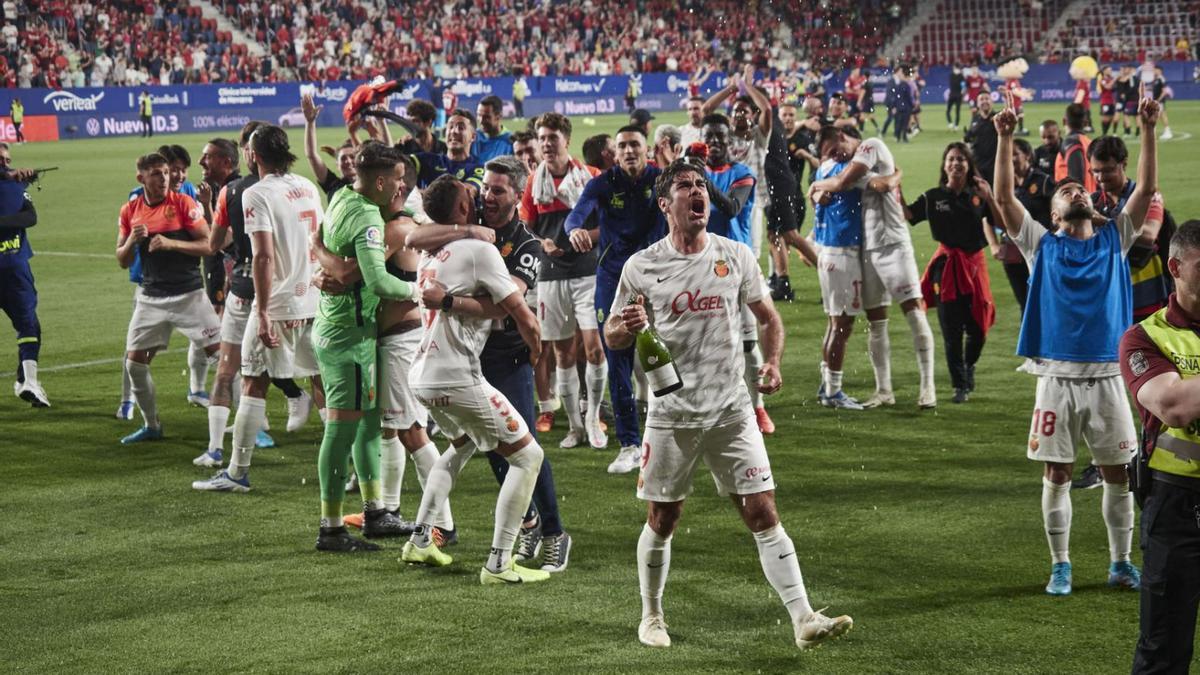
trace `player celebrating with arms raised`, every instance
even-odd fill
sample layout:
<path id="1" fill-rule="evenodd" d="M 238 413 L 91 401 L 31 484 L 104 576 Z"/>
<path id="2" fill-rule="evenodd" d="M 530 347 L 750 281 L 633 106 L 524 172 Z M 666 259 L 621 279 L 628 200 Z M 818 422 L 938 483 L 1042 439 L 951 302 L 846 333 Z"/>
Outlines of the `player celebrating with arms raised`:
<path id="1" fill-rule="evenodd" d="M 778 520 L 769 461 L 746 388 L 734 385 L 742 379 L 741 308 L 745 304 L 762 326 L 765 363 L 759 370 L 761 391 L 772 394 L 782 386 L 779 364 L 783 340 L 782 322 L 763 289 L 757 264 L 749 246 L 706 232 L 709 216 L 708 182 L 701 166 L 685 159 L 670 164 L 656 182 L 657 205 L 668 218 L 669 236 L 632 256 L 626 263 L 605 330 L 608 343 L 617 350 L 631 346 L 636 334 L 653 323 L 682 375 L 682 389 L 649 402 L 637 496 L 649 502 L 648 517 L 636 549 L 643 608 L 638 640 L 649 646 L 668 647 L 671 643 L 663 616 L 662 595 L 670 565 L 671 542 L 696 464 L 702 460 L 709 466 L 721 494 L 729 494 L 755 539 L 764 573 L 790 613 L 797 645 L 803 650 L 846 632 L 854 624 L 848 615 L 830 619 L 810 606 L 793 544 Z"/>

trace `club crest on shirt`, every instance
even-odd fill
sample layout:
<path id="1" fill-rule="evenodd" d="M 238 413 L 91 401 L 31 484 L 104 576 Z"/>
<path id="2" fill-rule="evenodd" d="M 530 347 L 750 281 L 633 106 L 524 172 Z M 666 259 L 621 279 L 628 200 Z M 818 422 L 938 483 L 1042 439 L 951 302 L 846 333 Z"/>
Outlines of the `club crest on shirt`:
<path id="1" fill-rule="evenodd" d="M 512 253 L 513 249 L 513 245 L 512 241 L 507 241 L 503 243 L 500 249 L 500 253 L 502 257 L 508 257 Z"/>
<path id="2" fill-rule="evenodd" d="M 714 273 L 719 278 L 723 278 L 729 275 L 730 270 L 727 262 L 722 259 L 718 259 L 714 265 Z"/>
<path id="3" fill-rule="evenodd" d="M 519 422 L 515 418 L 510 416 L 506 420 L 506 427 L 510 432 L 514 432 L 518 431 L 519 427 Z"/>
<path id="4" fill-rule="evenodd" d="M 1034 183 L 1029 186 L 1028 192 L 1032 195 L 1037 194 L 1038 190 L 1038 187 L 1036 183 Z"/>
<path id="5" fill-rule="evenodd" d="M 1035 436 L 1031 436 L 1029 442 L 1029 449 L 1035 453 L 1039 448 L 1039 439 Z"/>
<path id="6" fill-rule="evenodd" d="M 981 206 L 982 202 L 981 198 L 977 194 L 971 197 L 971 202 L 974 207 L 978 207 Z"/>
<path id="7" fill-rule="evenodd" d="M 164 217 L 168 220 L 172 220 L 176 218 L 177 214 L 175 208 L 171 205 L 167 205 L 164 211 Z"/>
<path id="8" fill-rule="evenodd" d="M 1138 350 L 1131 353 L 1128 358 L 1128 364 L 1132 373 L 1135 377 L 1139 377 L 1147 371 L 1149 367 L 1148 361 L 1142 351 Z"/>

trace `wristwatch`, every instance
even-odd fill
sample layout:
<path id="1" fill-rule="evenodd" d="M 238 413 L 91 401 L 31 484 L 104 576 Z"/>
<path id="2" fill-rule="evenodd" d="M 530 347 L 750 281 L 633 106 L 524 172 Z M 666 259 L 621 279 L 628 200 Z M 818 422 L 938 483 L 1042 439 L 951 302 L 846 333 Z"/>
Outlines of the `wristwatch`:
<path id="1" fill-rule="evenodd" d="M 441 309 L 447 312 L 451 311 L 453 304 L 454 296 L 450 294 L 445 294 L 441 302 Z"/>

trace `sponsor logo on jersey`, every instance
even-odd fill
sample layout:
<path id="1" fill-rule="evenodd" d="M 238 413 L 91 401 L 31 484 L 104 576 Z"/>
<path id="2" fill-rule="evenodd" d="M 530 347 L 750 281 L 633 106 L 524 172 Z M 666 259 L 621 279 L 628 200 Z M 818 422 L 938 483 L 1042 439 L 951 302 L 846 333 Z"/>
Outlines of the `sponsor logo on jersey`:
<path id="1" fill-rule="evenodd" d="M 1139 377 L 1147 371 L 1149 367 L 1148 361 L 1142 351 L 1138 350 L 1130 354 L 1128 358 L 1128 364 L 1132 373 L 1135 377 Z"/>
<path id="2" fill-rule="evenodd" d="M 698 288 L 696 291 L 685 291 L 677 295 L 671 303 L 672 312 L 678 316 L 686 312 L 704 312 L 720 310 L 725 307 L 722 296 L 716 295 L 704 296 Z"/>
<path id="3" fill-rule="evenodd" d="M 610 201 L 610 205 L 615 209 L 624 209 L 626 205 L 623 197 L 625 193 L 616 193 L 611 196 Z"/>
<path id="4" fill-rule="evenodd" d="M 727 261 L 720 259 L 714 263 L 714 273 L 719 279 L 728 276 L 730 270 Z"/>

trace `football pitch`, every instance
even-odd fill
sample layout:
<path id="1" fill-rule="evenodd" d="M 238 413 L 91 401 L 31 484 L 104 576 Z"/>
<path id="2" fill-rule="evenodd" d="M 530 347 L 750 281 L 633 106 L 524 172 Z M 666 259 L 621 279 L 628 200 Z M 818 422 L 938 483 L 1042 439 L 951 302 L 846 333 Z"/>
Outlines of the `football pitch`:
<path id="1" fill-rule="evenodd" d="M 1108 551 L 1098 489 L 1073 492 L 1074 595 L 1055 599 L 1042 592 L 1051 569 L 1040 512 L 1041 466 L 1024 458 L 1035 380 L 1015 371 L 1019 313 L 999 262 L 989 262 L 998 317 L 977 370 L 977 388 L 968 404 L 954 405 L 940 337 L 935 348 L 940 405 L 933 411 L 916 410 L 917 374 L 908 328 L 895 307 L 890 331 L 897 406 L 863 412 L 825 410 L 815 401 L 823 324 L 815 272 L 791 258 L 796 302 L 780 304 L 786 332 L 782 391 L 766 400 L 779 431 L 768 439 L 783 524 L 795 542 L 813 606 L 855 617 L 850 634 L 811 653 L 797 653 L 786 611 L 764 579 L 751 535 L 701 470 L 674 541 L 672 569 L 663 602 L 674 645 L 665 651 L 644 648 L 635 637 L 640 613 L 635 548 L 646 510 L 634 495 L 636 475 L 610 476 L 604 470 L 618 448 L 560 450 L 564 419 L 541 441 L 554 468 L 564 525 L 575 540 L 568 570 L 533 588 L 480 587 L 477 575 L 490 547 L 497 484 L 482 456 L 468 464 L 451 498 L 460 538 L 452 567 L 432 570 L 399 564 L 400 540 L 375 555 L 333 555 L 314 552 L 319 502 L 316 459 L 321 430 L 316 415 L 300 433 L 284 433 L 283 395 L 274 390 L 267 401 L 278 447 L 254 452 L 253 491 L 243 495 L 195 492 L 189 483 L 210 473 L 190 463 L 207 445 L 206 413 L 187 404 L 186 342 L 179 334 L 152 365 L 166 439 L 124 447 L 117 440 L 141 423 L 113 419 L 133 287 L 113 256 L 118 211 L 135 181 L 134 158 L 164 143 L 183 143 L 197 161 L 207 136 L 191 135 L 14 145 L 15 167 L 60 166 L 31 191 L 40 221 L 30 232 L 43 335 L 41 378 L 54 407 L 38 411 L 6 393 L 0 400 L 0 649 L 0 670 L 12 672 L 396 672 L 415 667 L 423 672 L 810 672 L 815 673 L 1128 672 L 1137 635 L 1138 596 L 1106 587 Z M 1200 104 L 1172 102 L 1168 111 L 1176 139 L 1160 143 L 1160 186 L 1178 223 L 1200 215 Z M 923 132 L 907 145 L 892 144 L 909 201 L 936 185 L 942 149 L 962 133 L 947 130 L 941 107 L 926 107 Z M 863 398 L 873 389 L 864 321 L 859 322 L 847 355 L 845 390 Z M 592 134 L 615 131 L 624 117 L 574 120 L 573 150 Z M 409 463 L 401 509 L 411 519 L 420 500 L 415 471 Z M 1061 119 L 1062 106 L 1030 105 L 1025 116 L 1034 134 L 1041 119 Z M 11 337 L 3 337 L 0 372 L 6 388 L 17 362 Z M 911 230 L 922 267 L 934 247 L 924 223 Z M 320 142 L 337 145 L 343 134 L 322 128 Z M 1134 178 L 1139 145 L 1133 141 L 1128 173 Z M 292 129 L 293 151 L 302 156 L 302 134 Z M 681 112 L 656 120 L 683 123 Z"/>

